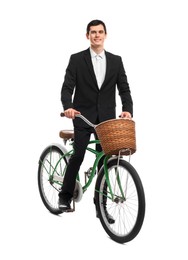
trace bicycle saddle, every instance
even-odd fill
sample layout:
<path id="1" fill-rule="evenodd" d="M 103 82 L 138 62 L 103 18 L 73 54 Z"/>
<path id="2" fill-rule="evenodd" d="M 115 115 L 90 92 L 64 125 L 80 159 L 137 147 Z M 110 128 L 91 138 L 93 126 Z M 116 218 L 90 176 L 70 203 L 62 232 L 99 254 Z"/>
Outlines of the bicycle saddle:
<path id="1" fill-rule="evenodd" d="M 59 132 L 59 136 L 64 139 L 67 140 L 75 138 L 74 137 L 74 130 L 62 130 Z"/>

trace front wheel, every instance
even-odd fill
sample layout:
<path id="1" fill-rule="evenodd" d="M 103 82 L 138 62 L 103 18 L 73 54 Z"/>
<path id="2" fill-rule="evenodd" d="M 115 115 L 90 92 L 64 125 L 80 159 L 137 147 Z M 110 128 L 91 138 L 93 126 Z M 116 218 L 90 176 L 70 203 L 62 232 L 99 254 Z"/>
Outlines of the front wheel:
<path id="1" fill-rule="evenodd" d="M 41 155 L 39 160 L 38 171 L 38 182 L 39 192 L 42 200 L 44 204 L 49 211 L 54 214 L 59 214 L 63 212 L 59 210 L 58 205 L 58 199 L 59 199 L 58 195 L 62 185 L 63 179 L 66 169 L 67 163 L 67 159 L 64 155 L 64 152 L 57 146 L 53 145 L 46 148 Z"/>
<path id="2" fill-rule="evenodd" d="M 142 226 L 144 218 L 145 212 L 145 197 L 143 187 L 140 179 L 138 174 L 131 164 L 126 161 L 122 160 L 113 159 L 107 163 L 108 173 L 108 180 L 106 180 L 104 169 L 101 171 L 97 179 L 95 190 L 95 198 L 96 208 L 102 225 L 105 230 L 110 237 L 115 241 L 121 243 L 125 243 L 130 241 L 136 237 L 140 230 Z M 114 220 L 114 223 L 108 223 L 108 215 L 109 213 Z"/>

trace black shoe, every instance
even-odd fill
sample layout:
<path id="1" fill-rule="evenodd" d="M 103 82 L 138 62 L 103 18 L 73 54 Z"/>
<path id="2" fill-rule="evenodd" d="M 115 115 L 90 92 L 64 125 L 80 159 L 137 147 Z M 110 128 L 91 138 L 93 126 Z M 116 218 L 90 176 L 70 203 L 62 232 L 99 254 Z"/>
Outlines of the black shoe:
<path id="1" fill-rule="evenodd" d="M 115 222 L 114 218 L 105 210 L 106 217 L 109 224 L 114 224 Z M 98 212 L 96 212 L 96 217 L 99 218 Z"/>
<path id="2" fill-rule="evenodd" d="M 71 206 L 70 203 L 71 205 L 71 200 L 66 200 L 62 198 L 59 198 L 58 204 L 59 208 L 62 212 L 71 210 Z"/>

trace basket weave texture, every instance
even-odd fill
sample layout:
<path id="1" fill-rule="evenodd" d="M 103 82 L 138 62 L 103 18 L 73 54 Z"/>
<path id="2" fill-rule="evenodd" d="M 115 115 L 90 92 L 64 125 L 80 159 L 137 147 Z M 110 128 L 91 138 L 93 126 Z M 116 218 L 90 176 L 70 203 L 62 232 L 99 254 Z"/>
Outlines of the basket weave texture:
<path id="1" fill-rule="evenodd" d="M 97 134 L 101 144 L 103 150 L 106 155 L 118 155 L 120 150 L 122 155 L 128 155 L 132 154 L 136 152 L 136 144 L 135 127 L 135 123 L 133 120 L 125 119 L 111 119 L 113 120 L 108 120 L 99 124 L 95 127 L 95 130 Z"/>

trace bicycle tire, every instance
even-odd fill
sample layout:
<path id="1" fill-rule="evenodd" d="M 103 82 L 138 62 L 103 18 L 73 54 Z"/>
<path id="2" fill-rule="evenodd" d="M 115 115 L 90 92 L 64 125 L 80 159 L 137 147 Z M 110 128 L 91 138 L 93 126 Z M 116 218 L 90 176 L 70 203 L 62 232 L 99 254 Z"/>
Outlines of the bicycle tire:
<path id="1" fill-rule="evenodd" d="M 107 186 L 107 182 L 105 176 L 104 167 L 100 172 L 97 178 L 95 189 L 95 199 L 96 209 L 101 223 L 107 234 L 115 241 L 119 243 L 125 243 L 130 241 L 136 237 L 140 230 L 142 226 L 144 220 L 145 212 L 145 196 L 143 186 L 140 178 L 137 172 L 131 164 L 124 160 L 119 160 L 119 165 L 117 158 L 108 161 L 107 167 L 108 169 L 108 174 L 114 197 L 113 201 L 110 197 L 109 188 Z M 107 213 L 111 215 L 116 222 L 113 224 L 108 223 Z M 126 194 L 124 193 L 125 198 L 123 199 L 120 187 L 125 188 L 126 185 Z M 117 173 L 120 181 L 120 185 L 118 185 L 117 180 Z"/>
<path id="2" fill-rule="evenodd" d="M 41 199 L 47 209 L 52 213 L 57 215 L 62 213 L 62 212 L 58 207 L 58 198 L 59 200 L 58 194 L 61 188 L 61 182 L 54 182 L 52 177 L 51 179 L 51 174 L 55 168 L 56 166 L 55 174 L 60 177 L 63 178 L 62 172 L 64 172 L 66 166 L 68 161 L 66 157 L 63 157 L 64 153 L 60 148 L 54 145 L 53 145 L 46 148 L 41 155 L 39 160 L 38 171 L 38 186 Z"/>

